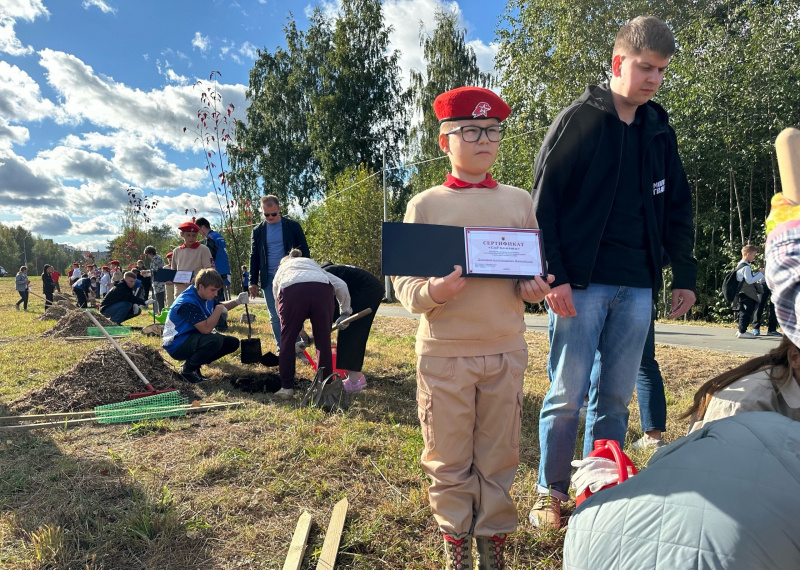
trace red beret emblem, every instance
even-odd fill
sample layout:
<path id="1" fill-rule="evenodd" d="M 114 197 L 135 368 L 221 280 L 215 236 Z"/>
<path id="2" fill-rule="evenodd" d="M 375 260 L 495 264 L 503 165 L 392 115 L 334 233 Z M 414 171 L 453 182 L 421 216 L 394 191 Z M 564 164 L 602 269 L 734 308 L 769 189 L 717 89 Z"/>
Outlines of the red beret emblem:
<path id="1" fill-rule="evenodd" d="M 492 107 L 486 102 L 479 102 L 476 106 L 472 113 L 472 117 L 475 118 L 480 117 L 484 117 L 488 118 L 488 114 Z"/>

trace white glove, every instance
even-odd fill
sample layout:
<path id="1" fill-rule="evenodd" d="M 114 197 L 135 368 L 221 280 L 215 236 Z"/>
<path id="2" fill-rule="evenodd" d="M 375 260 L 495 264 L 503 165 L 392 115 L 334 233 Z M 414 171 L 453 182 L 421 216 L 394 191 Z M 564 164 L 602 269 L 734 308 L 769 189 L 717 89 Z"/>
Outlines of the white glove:
<path id="1" fill-rule="evenodd" d="M 342 331 L 346 329 L 349 325 L 349 323 L 341 324 L 341 322 L 353 315 L 350 314 L 343 314 L 335 321 L 334 326 L 337 330 Z"/>
<path id="2" fill-rule="evenodd" d="M 242 292 L 237 296 L 236 301 L 238 305 L 244 305 L 250 303 L 250 297 L 249 292 Z"/>
<path id="3" fill-rule="evenodd" d="M 133 315 L 138 315 L 140 314 L 142 310 L 140 305 L 134 303 L 132 306 L 132 312 L 135 314 Z"/>
<path id="4" fill-rule="evenodd" d="M 600 457 L 588 457 L 582 460 L 576 460 L 572 461 L 572 466 L 578 468 L 571 481 L 571 485 L 576 491 L 577 496 L 581 494 L 588 488 L 593 494 L 606 486 L 614 484 L 619 482 L 619 476 L 616 463 L 612 460 Z M 632 470 L 628 466 L 628 477 L 633 475 Z"/>
<path id="5" fill-rule="evenodd" d="M 155 299 L 149 299 L 145 300 L 145 305 L 150 306 L 148 305 L 152 305 L 155 303 Z"/>

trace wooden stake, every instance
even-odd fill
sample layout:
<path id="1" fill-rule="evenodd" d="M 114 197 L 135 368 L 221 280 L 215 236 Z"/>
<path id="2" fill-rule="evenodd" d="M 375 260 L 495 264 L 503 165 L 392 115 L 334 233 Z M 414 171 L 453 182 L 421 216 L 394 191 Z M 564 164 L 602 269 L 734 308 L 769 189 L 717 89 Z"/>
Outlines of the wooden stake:
<path id="1" fill-rule="evenodd" d="M 348 507 L 348 502 L 345 497 L 335 505 L 325 537 L 322 549 L 316 570 L 331 570 L 334 568 L 339 545 Z"/>
<path id="2" fill-rule="evenodd" d="M 303 560 L 312 521 L 310 513 L 305 510 L 299 518 L 287 555 L 283 568 L 283 570 L 299 570 Z"/>

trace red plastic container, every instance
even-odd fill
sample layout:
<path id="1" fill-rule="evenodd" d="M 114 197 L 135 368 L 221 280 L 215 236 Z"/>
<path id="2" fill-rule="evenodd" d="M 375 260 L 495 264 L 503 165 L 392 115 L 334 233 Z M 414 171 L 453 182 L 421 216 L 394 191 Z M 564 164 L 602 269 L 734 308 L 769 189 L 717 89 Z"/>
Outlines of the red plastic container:
<path id="1" fill-rule="evenodd" d="M 343 378 L 346 376 L 346 371 L 344 370 L 337 369 L 336 365 L 337 361 L 337 349 L 336 345 L 331 345 L 332 357 L 332 361 L 334 372 Z M 304 350 L 303 353 L 308 360 L 312 368 L 316 371 L 318 367 L 317 363 L 319 360 L 320 354 L 318 350 L 316 352 L 316 361 L 313 359 L 307 350 Z"/>
<path id="2" fill-rule="evenodd" d="M 595 441 L 595 449 L 590 453 L 588 457 L 599 457 L 612 460 L 616 463 L 618 474 L 618 481 L 614 483 L 601 488 L 600 491 L 604 489 L 612 487 L 627 480 L 629 467 L 633 476 L 639 472 L 630 459 L 621 449 L 617 440 L 602 439 Z M 588 486 L 583 493 L 576 498 L 576 507 L 580 505 L 584 500 L 593 494 Z"/>

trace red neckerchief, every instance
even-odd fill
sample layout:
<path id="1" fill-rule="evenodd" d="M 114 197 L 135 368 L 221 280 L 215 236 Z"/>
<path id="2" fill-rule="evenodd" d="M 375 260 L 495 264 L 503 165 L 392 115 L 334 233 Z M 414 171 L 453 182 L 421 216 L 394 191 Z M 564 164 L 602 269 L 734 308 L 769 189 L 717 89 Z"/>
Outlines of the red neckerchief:
<path id="1" fill-rule="evenodd" d="M 189 245 L 189 249 L 195 249 L 201 245 L 199 242 L 196 242 L 190 246 Z M 185 249 L 187 248 L 185 244 L 181 244 L 180 249 Z"/>
<path id="2" fill-rule="evenodd" d="M 446 180 L 443 186 L 450 188 L 489 188 L 491 189 L 497 187 L 498 183 L 493 179 L 490 173 L 486 173 L 486 178 L 482 181 L 478 183 L 474 183 L 466 182 L 455 177 L 448 173 L 446 176 Z"/>

